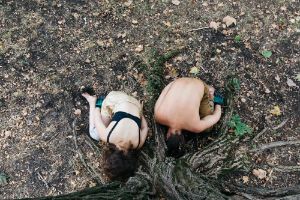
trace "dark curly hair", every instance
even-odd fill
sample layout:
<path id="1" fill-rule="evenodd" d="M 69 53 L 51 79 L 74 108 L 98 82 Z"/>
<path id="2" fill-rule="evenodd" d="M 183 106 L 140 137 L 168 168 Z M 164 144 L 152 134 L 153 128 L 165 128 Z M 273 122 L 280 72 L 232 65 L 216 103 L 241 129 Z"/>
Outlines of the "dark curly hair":
<path id="1" fill-rule="evenodd" d="M 135 150 L 128 150 L 127 154 L 124 151 L 120 150 L 113 144 L 108 144 L 108 146 L 104 153 L 104 171 L 110 180 L 118 180 L 123 181 L 130 177 L 130 176 L 134 175 L 137 165 L 137 151 Z"/>
<path id="2" fill-rule="evenodd" d="M 171 156 L 177 158 L 181 156 L 185 153 L 184 148 L 185 141 L 184 136 L 183 134 L 173 134 L 166 140 L 167 150 L 167 156 Z"/>

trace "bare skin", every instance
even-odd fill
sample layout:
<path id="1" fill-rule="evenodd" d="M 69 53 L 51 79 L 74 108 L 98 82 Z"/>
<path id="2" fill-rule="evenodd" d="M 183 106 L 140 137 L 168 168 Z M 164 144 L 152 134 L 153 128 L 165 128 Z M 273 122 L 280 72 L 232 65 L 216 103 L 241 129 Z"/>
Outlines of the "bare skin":
<path id="1" fill-rule="evenodd" d="M 132 120 L 127 118 L 122 119 L 115 128 L 112 133 L 110 137 L 109 142 L 114 144 L 121 150 L 127 151 L 132 148 L 136 149 L 142 147 L 146 139 L 148 131 L 148 126 L 145 117 L 141 115 L 140 143 L 138 147 L 139 133 L 139 128 L 136 123 Z M 101 140 L 107 143 L 107 137 L 111 129 L 116 122 L 114 121 L 112 122 L 110 118 L 104 117 L 101 113 L 100 109 L 95 107 L 96 101 L 97 100 L 96 96 L 92 96 L 86 93 L 83 93 L 82 96 L 85 97 L 89 104 L 90 109 L 89 116 L 89 127 L 96 127 L 96 129 L 99 134 Z M 134 104 L 127 102 L 123 102 L 118 111 L 122 111 L 131 114 L 140 118 L 138 108 Z"/>
<path id="2" fill-rule="evenodd" d="M 157 101 L 155 105 L 154 112 L 155 118 L 158 123 L 165 125 L 169 127 L 167 138 L 172 134 L 180 134 L 182 130 L 187 130 L 195 133 L 199 133 L 211 127 L 218 122 L 221 116 L 221 105 L 216 105 L 213 113 L 200 119 L 199 112 L 200 103 L 204 94 L 204 85 L 202 81 L 198 79 L 190 78 L 181 78 L 172 82 L 165 87 Z M 214 94 L 214 90 L 211 86 L 209 89 L 209 95 L 212 100 Z"/>

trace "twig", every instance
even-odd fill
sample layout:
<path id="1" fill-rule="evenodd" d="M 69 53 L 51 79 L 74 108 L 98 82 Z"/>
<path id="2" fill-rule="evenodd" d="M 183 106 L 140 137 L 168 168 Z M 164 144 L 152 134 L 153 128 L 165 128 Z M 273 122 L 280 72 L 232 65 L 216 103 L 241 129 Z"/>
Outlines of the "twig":
<path id="1" fill-rule="evenodd" d="M 279 126 L 273 127 L 273 130 L 276 130 L 282 127 L 287 123 L 288 119 L 285 120 L 278 125 Z"/>
<path id="2" fill-rule="evenodd" d="M 273 142 L 268 144 L 262 145 L 259 147 L 255 149 L 250 150 L 250 152 L 256 152 L 263 151 L 267 149 L 283 146 L 290 145 L 296 145 L 300 144 L 300 141 L 298 140 L 296 141 L 283 141 Z"/>
<path id="3" fill-rule="evenodd" d="M 75 118 L 72 124 L 72 127 L 74 139 L 75 147 L 81 161 L 85 168 L 86 168 L 93 178 L 96 178 L 96 180 L 98 183 L 99 184 L 104 184 L 104 182 L 100 175 L 96 172 L 94 168 L 86 163 L 84 158 L 83 157 L 82 153 L 78 146 L 77 142 L 76 131 L 75 126 L 76 128 L 76 123 L 77 119 Z"/>
<path id="4" fill-rule="evenodd" d="M 199 27 L 201 28 L 191 29 L 187 31 L 189 32 L 196 31 L 206 29 L 210 29 L 210 27 Z"/>
<path id="5" fill-rule="evenodd" d="M 269 128 L 265 127 L 264 129 L 253 138 L 253 141 L 257 141 L 257 139 L 263 135 Z"/>
<path id="6" fill-rule="evenodd" d="M 37 174 L 39 178 L 45 185 L 48 190 L 49 186 L 47 182 L 46 181 L 38 171 Z"/>

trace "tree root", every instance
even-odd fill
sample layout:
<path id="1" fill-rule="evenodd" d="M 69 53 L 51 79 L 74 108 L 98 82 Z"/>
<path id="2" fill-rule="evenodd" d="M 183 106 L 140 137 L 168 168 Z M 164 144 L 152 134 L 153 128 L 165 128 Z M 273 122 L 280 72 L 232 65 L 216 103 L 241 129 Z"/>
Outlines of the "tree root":
<path id="1" fill-rule="evenodd" d="M 91 176 L 95 179 L 98 184 L 103 184 L 105 183 L 101 176 L 99 175 L 93 167 L 86 163 L 86 162 L 83 156 L 82 152 L 78 146 L 77 142 L 76 129 L 76 125 L 77 119 L 75 118 L 72 124 L 72 128 L 74 140 L 75 147 L 76 151 L 79 156 L 79 158 L 83 165 L 87 170 Z"/>
<path id="2" fill-rule="evenodd" d="M 231 184 L 226 185 L 222 184 L 224 188 L 228 188 L 228 191 L 239 194 L 240 193 L 248 194 L 252 196 L 261 197 L 282 197 L 290 195 L 296 195 L 300 194 L 300 185 L 298 185 L 291 187 L 280 188 L 272 189 L 268 189 L 260 187 L 246 187 L 243 185 L 229 185 Z"/>
<path id="3" fill-rule="evenodd" d="M 268 144 L 262 145 L 257 148 L 250 150 L 250 152 L 261 152 L 267 149 L 271 149 L 272 148 L 284 146 L 289 145 L 298 145 L 300 144 L 300 140 L 295 140 L 297 141 L 281 141 L 273 142 Z"/>
<path id="4" fill-rule="evenodd" d="M 290 166 L 276 165 L 268 162 L 268 165 L 274 169 L 275 170 L 281 172 L 299 172 L 300 170 L 300 166 Z"/>

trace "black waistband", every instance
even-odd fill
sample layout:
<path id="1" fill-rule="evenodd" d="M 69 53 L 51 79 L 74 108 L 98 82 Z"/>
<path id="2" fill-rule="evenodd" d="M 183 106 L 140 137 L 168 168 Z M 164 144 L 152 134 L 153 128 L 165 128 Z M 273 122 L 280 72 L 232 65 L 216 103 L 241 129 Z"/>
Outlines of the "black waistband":
<path id="1" fill-rule="evenodd" d="M 135 116 L 125 112 L 120 111 L 118 112 L 117 112 L 113 115 L 112 120 L 112 121 L 116 121 L 116 122 L 112 128 L 111 129 L 107 137 L 107 141 L 109 144 L 109 139 L 112 132 L 114 130 L 116 126 L 122 119 L 127 118 L 128 118 L 134 121 L 138 125 L 139 129 L 139 140 L 137 148 L 138 146 L 139 148 L 140 140 L 140 135 L 141 123 L 141 119 Z"/>

